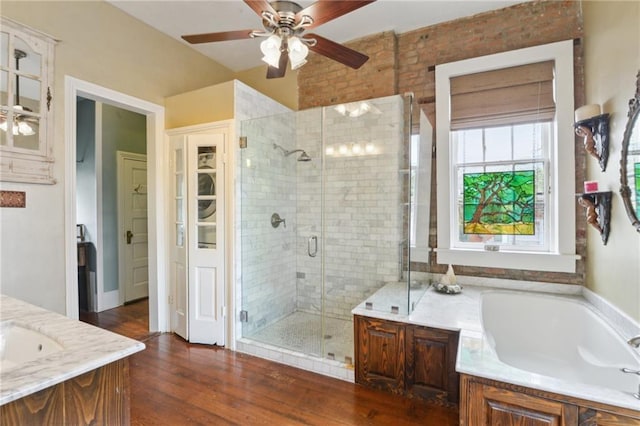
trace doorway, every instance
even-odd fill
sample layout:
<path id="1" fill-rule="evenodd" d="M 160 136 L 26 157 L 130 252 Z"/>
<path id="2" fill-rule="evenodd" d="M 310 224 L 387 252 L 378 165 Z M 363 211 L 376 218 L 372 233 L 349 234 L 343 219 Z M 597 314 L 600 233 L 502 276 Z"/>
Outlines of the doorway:
<path id="1" fill-rule="evenodd" d="M 164 242 L 166 221 L 163 208 L 164 198 L 161 189 L 165 186 L 164 165 L 165 151 L 163 147 L 164 115 L 164 107 L 87 82 L 66 75 L 65 80 L 65 140 L 66 144 L 65 157 L 65 164 L 75 164 L 77 140 L 76 134 L 77 116 L 76 98 L 81 97 L 138 113 L 145 117 L 146 133 L 146 148 L 149 167 L 147 172 L 148 228 L 148 253 L 149 265 L 148 269 L 149 293 L 149 331 L 168 331 L 167 314 L 168 310 L 164 253 L 162 249 Z M 78 184 L 75 167 L 67 167 L 65 173 L 65 215 L 67 295 L 67 317 L 78 319 L 77 242 L 76 188 Z M 105 302 L 98 300 L 99 311 Z M 100 282 L 96 285 L 100 291 Z"/>
<path id="2" fill-rule="evenodd" d="M 148 296 L 147 166 L 146 151 L 146 116 L 105 103 L 79 97 L 76 104 L 77 117 L 76 146 L 76 200 L 79 235 L 78 242 L 78 279 L 79 307 L 81 311 L 100 312 Z"/>

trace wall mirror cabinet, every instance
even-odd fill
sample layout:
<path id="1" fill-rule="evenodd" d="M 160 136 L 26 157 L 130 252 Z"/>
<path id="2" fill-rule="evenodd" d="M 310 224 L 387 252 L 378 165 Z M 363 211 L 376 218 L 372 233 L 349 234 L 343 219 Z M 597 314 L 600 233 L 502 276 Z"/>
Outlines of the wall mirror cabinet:
<path id="1" fill-rule="evenodd" d="M 55 183 L 53 176 L 51 97 L 50 85 L 52 81 L 53 68 L 54 39 L 2 17 L 0 36 L 0 179 L 4 181 L 51 184 Z"/>
<path id="2" fill-rule="evenodd" d="M 630 99 L 629 106 L 628 121 L 625 130 L 622 143 L 620 176 L 621 184 L 620 192 L 622 197 L 627 214 L 634 228 L 640 233 L 640 117 L 640 70 L 636 77 L 636 91 L 634 97 Z"/>

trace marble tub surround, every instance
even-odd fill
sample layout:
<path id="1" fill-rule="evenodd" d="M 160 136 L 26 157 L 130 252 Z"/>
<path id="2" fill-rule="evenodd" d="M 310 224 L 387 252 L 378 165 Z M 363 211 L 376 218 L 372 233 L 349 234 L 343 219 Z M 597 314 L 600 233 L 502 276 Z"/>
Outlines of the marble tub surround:
<path id="1" fill-rule="evenodd" d="M 428 289 L 418 303 L 414 311 L 409 315 L 395 314 L 366 309 L 364 303 L 355 308 L 352 314 L 448 330 L 460 331 L 456 368 L 457 372 L 583 399 L 640 411 L 640 401 L 631 395 L 638 389 L 631 389 L 627 392 L 621 392 L 605 388 L 574 382 L 570 382 L 530 372 L 513 367 L 501 362 L 485 336 L 483 331 L 480 306 L 482 293 L 489 291 L 530 291 L 529 286 L 525 284 L 523 289 L 507 289 L 484 286 L 463 285 L 462 294 L 450 295 L 437 293 L 432 287 Z M 619 333 L 621 340 L 627 338 L 623 331 L 616 327 L 616 321 L 608 317 L 609 311 L 596 309 L 582 294 L 582 287 L 578 293 L 572 286 L 550 284 L 543 286 L 545 292 L 552 293 L 559 297 L 565 297 L 583 303 L 603 317 Z M 569 294 L 561 292 L 565 287 Z M 633 369 L 639 366 L 628 366 Z"/>
<path id="2" fill-rule="evenodd" d="M 135 340 L 101 329 L 4 295 L 0 295 L 0 322 L 11 321 L 41 333 L 52 338 L 62 346 L 61 350 L 46 356 L 0 371 L 0 406 L 8 403 L 128 356 L 144 349 L 146 345 Z"/>

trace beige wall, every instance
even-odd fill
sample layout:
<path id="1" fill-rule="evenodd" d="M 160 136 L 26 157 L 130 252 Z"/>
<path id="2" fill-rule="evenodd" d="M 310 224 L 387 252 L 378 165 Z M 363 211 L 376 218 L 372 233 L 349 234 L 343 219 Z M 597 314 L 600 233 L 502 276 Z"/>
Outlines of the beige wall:
<path id="1" fill-rule="evenodd" d="M 70 166 L 64 164 L 64 76 L 68 75 L 162 105 L 165 97 L 232 79 L 232 72 L 180 43 L 154 30 L 103 1 L 45 2 L 19 1 L 3 1 L 0 10 L 2 15 L 48 34 L 57 39 L 53 91 L 54 136 L 53 151 L 55 159 L 54 176 L 59 182 L 54 185 L 39 185 L 0 183 L 0 189 L 26 191 L 26 209 L 1 209 L 0 214 L 0 291 L 61 313 L 65 312 L 64 211 L 64 184 L 65 168 Z"/>
<path id="2" fill-rule="evenodd" d="M 634 231 L 626 215 L 619 193 L 619 169 L 621 142 L 627 119 L 628 101 L 635 93 L 636 74 L 640 68 L 640 2 L 590 1 L 583 3 L 584 29 L 586 102 L 603 104 L 603 112 L 611 114 L 611 136 L 610 155 L 606 172 L 601 172 L 595 159 L 587 159 L 588 166 L 587 179 L 598 181 L 601 189 L 613 191 L 611 231 L 607 246 L 602 244 L 599 234 L 592 228 L 588 228 L 587 259 L 587 286 L 614 304 L 636 320 L 640 320 L 640 234 Z"/>
<path id="3" fill-rule="evenodd" d="M 202 88 L 165 98 L 165 128 L 170 129 L 192 125 L 207 123 L 230 119 L 234 119 L 234 85 L 233 80 L 215 85 Z"/>
<path id="4" fill-rule="evenodd" d="M 234 81 L 228 81 L 168 97 L 165 100 L 165 127 L 169 129 L 213 122 L 234 118 Z M 295 72 L 287 71 L 287 76 L 279 79 L 265 79 L 266 66 L 261 66 L 249 70 L 237 73 L 236 79 L 282 104 L 294 110 L 298 107 L 297 79 Z"/>

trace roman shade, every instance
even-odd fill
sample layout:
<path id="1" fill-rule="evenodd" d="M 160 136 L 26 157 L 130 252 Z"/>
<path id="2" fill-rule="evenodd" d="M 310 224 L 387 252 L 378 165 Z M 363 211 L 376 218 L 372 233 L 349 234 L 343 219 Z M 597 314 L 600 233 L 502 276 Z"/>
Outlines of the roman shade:
<path id="1" fill-rule="evenodd" d="M 548 61 L 454 77 L 450 78 L 451 108 L 451 130 L 456 130 L 536 122 L 549 121 L 553 119 L 555 113 L 554 90 L 554 61 Z"/>

